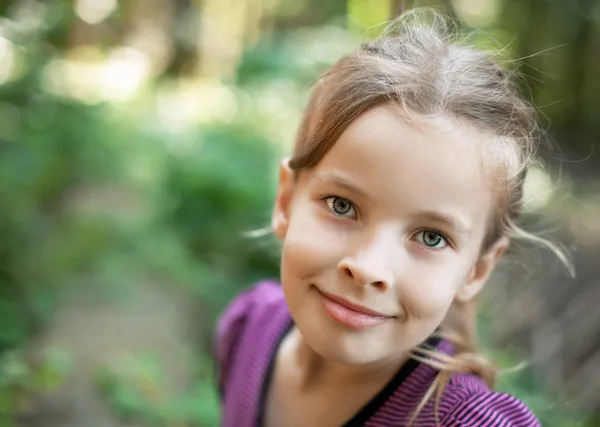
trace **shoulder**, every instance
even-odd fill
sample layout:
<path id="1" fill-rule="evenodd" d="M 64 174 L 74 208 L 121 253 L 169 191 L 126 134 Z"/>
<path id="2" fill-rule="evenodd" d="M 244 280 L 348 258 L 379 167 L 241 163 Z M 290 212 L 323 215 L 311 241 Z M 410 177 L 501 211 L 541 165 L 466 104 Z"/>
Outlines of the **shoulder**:
<path id="1" fill-rule="evenodd" d="M 511 395 L 490 390 L 480 378 L 474 375 L 458 374 L 452 377 L 443 394 L 441 406 L 446 408 L 442 425 L 446 427 L 465 427 L 469 426 L 492 427 L 540 427 L 541 425 L 533 413 L 522 401 Z"/>
<path id="2" fill-rule="evenodd" d="M 232 364 L 232 359 L 243 336 L 263 327 L 273 313 L 285 309 L 285 302 L 281 286 L 273 281 L 262 281 L 239 293 L 226 307 L 218 318 L 216 330 L 214 336 L 214 355 L 219 373 L 219 383 L 221 390 L 227 378 L 229 368 Z"/>
<path id="3" fill-rule="evenodd" d="M 262 281 L 241 292 L 229 303 L 219 317 L 217 325 L 217 331 L 216 336 L 218 342 L 225 336 L 229 335 L 242 326 L 251 317 L 257 317 L 285 303 L 282 290 L 280 285 L 273 281 Z"/>

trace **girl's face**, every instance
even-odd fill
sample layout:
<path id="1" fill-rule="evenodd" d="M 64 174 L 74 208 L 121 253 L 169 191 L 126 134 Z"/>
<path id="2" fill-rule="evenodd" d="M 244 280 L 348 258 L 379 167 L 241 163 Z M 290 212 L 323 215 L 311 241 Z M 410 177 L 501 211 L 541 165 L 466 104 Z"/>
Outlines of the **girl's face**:
<path id="1" fill-rule="evenodd" d="M 481 244 L 487 229 L 495 198 L 478 145 L 484 137 L 475 130 L 445 121 L 443 126 L 429 123 L 409 124 L 391 107 L 381 106 L 367 111 L 349 126 L 332 148 L 314 168 L 300 172 L 297 181 L 286 162 L 282 163 L 279 188 L 273 219 L 274 232 L 283 240 L 281 279 L 286 300 L 295 323 L 310 347 L 323 357 L 338 362 L 350 364 L 376 363 L 401 357 L 428 337 L 441 323 L 451 305 L 465 303 L 478 293 L 508 242 L 502 238 L 488 253 L 481 254 Z"/>

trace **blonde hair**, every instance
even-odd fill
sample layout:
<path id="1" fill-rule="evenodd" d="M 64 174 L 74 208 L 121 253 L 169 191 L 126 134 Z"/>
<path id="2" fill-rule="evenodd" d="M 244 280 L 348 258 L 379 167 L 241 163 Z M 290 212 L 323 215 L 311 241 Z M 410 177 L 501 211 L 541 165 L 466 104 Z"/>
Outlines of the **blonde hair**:
<path id="1" fill-rule="evenodd" d="M 493 60 L 492 55 L 469 46 L 466 37 L 461 38 L 452 23 L 431 9 L 418 9 L 404 13 L 389 25 L 380 38 L 362 44 L 358 50 L 341 58 L 319 81 L 310 98 L 297 134 L 290 166 L 296 173 L 314 167 L 333 146 L 344 131 L 359 115 L 378 105 L 394 105 L 407 114 L 449 118 L 469 124 L 491 138 L 485 138 L 501 156 L 500 168 L 504 175 L 498 203 L 486 237 L 482 244 L 482 252 L 488 249 L 502 236 L 531 241 L 545 246 L 554 252 L 566 266 L 570 266 L 559 246 L 519 228 L 516 223 L 522 208 L 524 182 L 528 167 L 534 161 L 540 134 L 534 108 L 520 96 L 509 71 Z M 463 304 L 454 303 L 441 327 L 442 335 L 454 344 L 456 352 L 453 356 L 441 354 L 433 349 L 418 349 L 413 357 L 439 370 L 440 374 L 416 410 L 413 419 L 433 394 L 440 396 L 452 372 L 475 373 L 493 388 L 499 369 L 479 352 L 476 335 L 477 306 L 475 301 Z"/>

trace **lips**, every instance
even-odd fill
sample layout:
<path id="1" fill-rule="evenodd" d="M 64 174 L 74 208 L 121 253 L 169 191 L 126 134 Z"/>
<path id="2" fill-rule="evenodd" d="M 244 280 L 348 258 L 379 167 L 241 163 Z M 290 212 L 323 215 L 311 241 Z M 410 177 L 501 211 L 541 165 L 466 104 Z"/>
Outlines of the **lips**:
<path id="1" fill-rule="evenodd" d="M 358 329 L 372 327 L 383 324 L 389 320 L 395 318 L 395 316 L 390 316 L 385 314 L 361 305 L 353 303 L 342 297 L 318 290 L 320 295 L 322 304 L 328 314 L 335 320 L 347 326 Z"/>

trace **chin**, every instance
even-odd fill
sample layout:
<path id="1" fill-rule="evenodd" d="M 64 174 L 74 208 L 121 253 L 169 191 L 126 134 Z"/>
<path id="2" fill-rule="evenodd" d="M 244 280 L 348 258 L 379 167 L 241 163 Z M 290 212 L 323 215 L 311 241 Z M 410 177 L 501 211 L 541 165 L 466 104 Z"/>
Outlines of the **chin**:
<path id="1" fill-rule="evenodd" d="M 370 352 L 365 352 L 364 348 L 360 349 L 352 349 L 334 348 L 330 345 L 322 349 L 314 349 L 320 356 L 332 362 L 348 365 L 365 365 L 374 363 L 384 359 L 384 355 L 371 354 Z"/>
<path id="2" fill-rule="evenodd" d="M 388 357 L 391 349 L 382 348 L 382 339 L 375 340 L 375 336 L 369 337 L 362 334 L 348 333 L 338 328 L 333 325 L 329 325 L 327 321 L 316 322 L 313 316 L 309 322 L 298 322 L 297 325 L 307 344 L 315 353 L 329 361 L 349 365 L 362 365 L 372 363 L 384 359 Z"/>
<path id="3" fill-rule="evenodd" d="M 329 361 L 349 365 L 363 365 L 378 360 L 381 356 L 374 355 L 364 351 L 364 346 L 349 345 L 348 343 L 340 343 L 340 340 L 330 339 L 321 339 L 318 337 L 310 337 L 306 336 L 305 338 L 309 346 L 320 356 Z"/>

